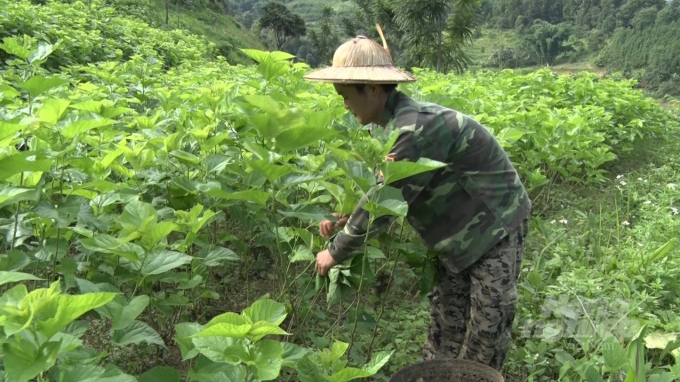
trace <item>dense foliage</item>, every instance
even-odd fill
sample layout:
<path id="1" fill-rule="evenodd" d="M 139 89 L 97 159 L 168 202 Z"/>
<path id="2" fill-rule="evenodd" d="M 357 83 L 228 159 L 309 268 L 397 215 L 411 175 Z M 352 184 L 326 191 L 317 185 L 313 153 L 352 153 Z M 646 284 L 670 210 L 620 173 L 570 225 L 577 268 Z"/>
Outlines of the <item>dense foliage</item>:
<path id="1" fill-rule="evenodd" d="M 294 372 L 300 381 L 341 381 L 373 375 L 381 380 L 412 361 L 413 338 L 400 339 L 409 345 L 398 350 L 389 335 L 397 312 L 378 296 L 416 284 L 422 294 L 432 287 L 434 267 L 408 225 L 399 218 L 389 234 L 381 235 L 323 279 L 311 272 L 314 254 L 327 244 L 317 233 L 318 222 L 333 211 L 348 212 L 375 181 L 374 165 L 387 174 L 386 183 L 367 206 L 374 215 L 406 215 L 407 207 L 389 183 L 442 165 L 435 162 L 385 163 L 381 161 L 395 134 L 369 134 L 348 116 L 331 85 L 313 85 L 301 79 L 308 66 L 289 63 L 289 54 L 244 51 L 260 65 L 246 68 L 195 59 L 196 47 L 174 46 L 169 57 L 184 57 L 169 68 L 166 56 L 152 49 L 158 41 L 143 39 L 125 62 L 122 56 L 94 56 L 91 64 L 75 62 L 74 45 L 53 46 L 27 38 L 4 38 L 1 48 L 10 57 L 0 78 L 0 228 L 3 235 L 0 282 L 6 286 L 0 302 L 4 377 L 9 381 L 45 380 L 76 381 L 85 376 L 113 381 L 133 381 L 138 373 L 140 381 L 178 381 L 182 373 L 194 381 L 284 380 Z M 415 70 L 421 81 L 401 89 L 419 99 L 435 101 L 475 116 L 500 138 L 534 196 L 555 182 L 592 184 L 605 181 L 605 168 L 618 154 L 631 150 L 635 141 L 663 139 L 666 129 L 677 128 L 677 116 L 632 88 L 635 82 L 600 78 L 585 73 L 577 77 L 559 76 L 546 69 L 522 76 L 512 71 L 458 76 Z M 135 371 L 122 361 L 117 367 L 100 361 L 106 354 L 133 346 L 143 350 L 133 357 L 144 366 Z M 151 368 L 155 350 L 176 347 L 182 353 L 176 370 L 161 366 Z M 108 324 L 95 341 L 95 349 L 83 346 L 89 325 L 98 320 Z M 44 70 L 51 62 L 72 64 L 57 75 Z M 74 11 L 48 8 L 55 12 L 86 12 L 86 5 L 74 3 Z M 541 368 L 543 375 L 557 375 L 560 365 Z M 617 359 L 621 375 L 632 374 L 627 364 Z M 543 287 L 540 275 L 528 278 L 535 288 Z M 569 373 L 575 379 L 584 371 L 574 367 Z M 118 36 L 117 44 L 125 44 L 128 34 Z M 526 305 L 527 314 L 535 314 L 536 306 Z M 604 363 L 588 359 L 590 368 Z M 583 356 L 578 351 L 570 353 L 575 360 Z M 16 5 L 34 11 L 26 2 Z M 653 256 L 661 260 L 667 249 Z"/>

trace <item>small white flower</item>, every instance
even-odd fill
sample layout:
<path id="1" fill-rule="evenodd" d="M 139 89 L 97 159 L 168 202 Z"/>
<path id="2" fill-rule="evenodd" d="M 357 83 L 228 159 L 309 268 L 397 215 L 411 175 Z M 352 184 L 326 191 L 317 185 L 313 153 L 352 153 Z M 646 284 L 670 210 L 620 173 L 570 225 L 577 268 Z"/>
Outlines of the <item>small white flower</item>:
<path id="1" fill-rule="evenodd" d="M 643 247 L 645 245 L 642 243 L 638 243 L 639 248 L 640 247 Z"/>
<path id="2" fill-rule="evenodd" d="M 618 179 L 619 179 L 623 177 L 625 175 L 619 175 L 615 178 Z"/>
<path id="3" fill-rule="evenodd" d="M 559 221 L 561 222 L 560 223 L 564 224 L 568 224 L 568 220 L 564 219 L 563 219 Z"/>
<path id="4" fill-rule="evenodd" d="M 624 181 L 621 181 L 620 184 L 624 186 L 628 184 Z"/>
<path id="5" fill-rule="evenodd" d="M 643 178 L 637 178 L 638 181 L 643 181 Z"/>
<path id="6" fill-rule="evenodd" d="M 623 224 L 621 225 L 628 226 L 631 224 L 626 220 L 627 221 L 623 221 L 622 223 Z"/>
<path id="7" fill-rule="evenodd" d="M 648 200 L 643 203 L 647 205 L 649 205 L 653 203 L 649 200 Z"/>
<path id="8" fill-rule="evenodd" d="M 674 183 L 670 183 L 666 185 L 668 186 L 667 187 L 672 190 L 676 190 L 677 185 Z"/>
<path id="9" fill-rule="evenodd" d="M 680 212 L 678 208 L 674 207 L 672 207 L 673 216 L 674 215 L 678 215 Z"/>
<path id="10" fill-rule="evenodd" d="M 553 224 L 557 223 L 555 222 L 557 221 L 553 219 L 550 223 Z"/>

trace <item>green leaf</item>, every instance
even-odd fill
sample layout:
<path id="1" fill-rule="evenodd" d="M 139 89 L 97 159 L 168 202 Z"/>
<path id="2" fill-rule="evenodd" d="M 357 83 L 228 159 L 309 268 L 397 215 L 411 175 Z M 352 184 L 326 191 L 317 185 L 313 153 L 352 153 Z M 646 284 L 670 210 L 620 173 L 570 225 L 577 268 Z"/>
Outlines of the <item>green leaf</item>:
<path id="1" fill-rule="evenodd" d="M 425 158 L 420 158 L 417 162 L 401 161 L 387 161 L 381 164 L 380 166 L 383 172 L 384 180 L 384 184 L 387 185 L 402 179 L 426 172 L 441 168 L 446 166 L 446 164 L 441 162 L 436 161 Z"/>
<path id="2" fill-rule="evenodd" d="M 367 364 L 361 368 L 366 371 L 371 375 L 375 374 L 387 363 L 394 352 L 394 350 L 390 351 L 381 351 L 374 354 L 372 358 Z"/>
<path id="3" fill-rule="evenodd" d="M 335 362 L 343 356 L 347 350 L 349 346 L 349 344 L 341 341 L 336 341 L 332 344 L 331 349 L 331 360 L 330 358 L 331 364 Z"/>
<path id="4" fill-rule="evenodd" d="M 628 363 L 628 360 L 624 349 L 615 337 L 611 336 L 604 341 L 602 346 L 602 350 L 604 361 L 604 365 L 611 369 L 612 372 L 615 372 Z"/>
<path id="5" fill-rule="evenodd" d="M 103 103 L 99 101 L 89 100 L 87 101 L 72 105 L 70 107 L 74 109 L 79 110 L 90 112 L 97 114 L 100 114 L 103 107 Z"/>
<path id="6" fill-rule="evenodd" d="M 175 330 L 176 334 L 175 341 L 179 347 L 182 354 L 182 360 L 185 361 L 193 358 L 197 356 L 199 352 L 195 347 L 192 341 L 192 335 L 199 333 L 203 328 L 199 323 L 186 322 L 175 325 Z"/>
<path id="7" fill-rule="evenodd" d="M 270 340 L 263 340 L 256 343 L 251 351 L 254 356 L 254 362 L 257 369 L 257 374 L 260 380 L 267 381 L 276 379 L 280 373 L 281 367 L 283 362 L 282 358 L 284 350 L 282 345 L 278 341 Z"/>
<path id="8" fill-rule="evenodd" d="M 203 260 L 203 264 L 206 266 L 211 267 L 222 265 L 226 261 L 240 261 L 238 255 L 231 250 L 226 248 L 220 247 L 216 247 L 207 254 Z"/>
<path id="9" fill-rule="evenodd" d="M 312 360 L 313 353 L 307 353 L 297 362 L 296 367 L 298 380 L 301 382 L 317 382 L 322 380 L 322 376 L 325 377 L 323 371 L 318 363 Z"/>
<path id="10" fill-rule="evenodd" d="M 367 249 L 367 257 L 370 259 L 385 259 L 386 257 L 382 251 L 378 248 L 370 246 L 368 246 Z"/>
<path id="11" fill-rule="evenodd" d="M 257 342 L 262 338 L 268 335 L 291 335 L 278 326 L 264 321 L 254 323 L 248 332 L 248 336 L 251 337 L 253 342 Z"/>
<path id="12" fill-rule="evenodd" d="M 207 327 L 200 332 L 193 335 L 194 338 L 201 337 L 214 337 L 219 336 L 236 338 L 240 339 L 245 338 L 251 328 L 252 325 L 250 324 L 235 325 L 230 323 L 218 323 Z"/>
<path id="13" fill-rule="evenodd" d="M 286 316 L 285 305 L 270 299 L 259 299 L 243 311 L 243 315 L 251 320 L 252 323 L 256 323 L 260 321 L 266 321 L 274 325 L 279 325 L 284 321 Z"/>
<path id="14" fill-rule="evenodd" d="M 27 126 L 20 124 L 15 124 L 2 121 L 0 121 L 0 141 L 1 141 L 16 134 L 16 133 Z"/>
<path id="15" fill-rule="evenodd" d="M 191 153 L 186 152 L 181 150 L 174 150 L 169 153 L 169 155 L 174 157 L 187 164 L 193 165 L 197 165 L 201 162 L 201 158 Z"/>
<path id="16" fill-rule="evenodd" d="M 114 365 L 108 364 L 104 373 L 97 382 L 137 382 L 136 378 L 128 374 L 124 373 Z"/>
<path id="17" fill-rule="evenodd" d="M 180 382 L 182 378 L 181 374 L 173 368 L 165 366 L 157 366 L 152 369 L 142 374 L 138 378 L 138 382 Z"/>
<path id="18" fill-rule="evenodd" d="M 17 85 L 21 88 L 25 90 L 33 97 L 36 97 L 49 90 L 55 88 L 64 84 L 68 83 L 68 80 L 56 77 L 46 78 L 40 75 L 32 77 L 28 80 Z"/>
<path id="19" fill-rule="evenodd" d="M 650 256 L 648 261 L 646 262 L 649 264 L 653 263 L 661 259 L 666 256 L 672 247 L 675 242 L 676 238 L 671 238 L 668 242 L 653 252 Z"/>
<path id="20" fill-rule="evenodd" d="M 314 126 L 303 126 L 285 130 L 280 133 L 275 139 L 278 151 L 282 153 L 293 151 L 305 147 L 315 145 L 333 138 L 338 135 L 334 131 L 326 127 Z"/>
<path id="21" fill-rule="evenodd" d="M 44 103 L 42 107 L 38 110 L 37 115 L 40 120 L 47 122 L 51 124 L 56 124 L 64 115 L 68 109 L 70 102 L 69 100 L 59 99 L 49 99 Z"/>
<path id="22" fill-rule="evenodd" d="M 152 226 L 145 231 L 140 243 L 144 248 L 148 250 L 152 250 L 160 241 L 164 239 L 173 231 L 177 228 L 173 222 L 169 221 L 164 221 L 152 225 Z"/>
<path id="23" fill-rule="evenodd" d="M 214 189 L 206 192 L 206 194 L 222 199 L 229 200 L 243 200 L 253 202 L 261 205 L 265 205 L 271 195 L 267 192 L 255 190 L 242 191 L 238 192 L 227 192 L 222 190 Z"/>
<path id="24" fill-rule="evenodd" d="M 34 280 L 39 281 L 44 279 L 42 279 L 30 274 L 20 272 L 16 272 L 0 271 L 0 285 L 2 285 L 10 283 L 30 280 Z"/>
<path id="25" fill-rule="evenodd" d="M 403 196 L 400 190 L 389 186 L 384 186 L 377 190 L 376 195 L 367 203 L 362 207 L 364 209 L 371 213 L 373 218 L 376 218 L 384 216 L 399 216 L 403 217 L 407 215 L 408 210 L 408 206 L 407 202 L 403 200 Z"/>
<path id="26" fill-rule="evenodd" d="M 248 324 L 247 320 L 243 316 L 238 314 L 234 312 L 227 312 L 214 317 L 206 324 L 206 328 L 217 324 L 224 323 L 235 325 L 243 325 Z"/>
<path id="27" fill-rule="evenodd" d="M 41 373 L 46 371 L 55 364 L 58 356 L 61 345 L 59 342 L 45 342 L 39 349 L 35 349 L 32 344 L 23 341 L 20 346 L 11 345 L 8 343 L 3 344 L 2 347 L 4 358 L 4 366 L 7 376 L 7 382 L 26 382 L 33 379 Z"/>
<path id="28" fill-rule="evenodd" d="M 287 165 L 279 165 L 271 164 L 264 160 L 249 160 L 247 162 L 250 167 L 262 174 L 272 183 L 287 174 L 293 171 L 292 167 Z"/>
<path id="29" fill-rule="evenodd" d="M 288 342 L 280 342 L 284 350 L 282 357 L 283 362 L 282 366 L 284 367 L 295 368 L 297 362 L 301 360 L 304 356 L 311 351 L 298 345 Z"/>
<path id="30" fill-rule="evenodd" d="M 144 252 L 142 248 L 132 243 L 126 243 L 116 238 L 106 234 L 99 234 L 90 238 L 80 239 L 79 241 L 83 247 L 92 251 L 115 254 L 133 262 L 139 261 L 139 256 L 143 254 Z"/>
<path id="31" fill-rule="evenodd" d="M 36 202 L 40 200 L 41 195 L 41 191 L 39 188 L 35 188 L 31 189 L 25 188 L 6 187 L 0 191 L 0 207 L 16 203 L 23 201 L 29 201 Z"/>
<path id="32" fill-rule="evenodd" d="M 0 159 L 0 180 L 5 180 L 13 175 L 23 172 L 29 171 L 38 172 L 45 172 L 50 171 L 52 165 L 52 161 L 48 159 L 36 159 L 36 152 L 27 151 L 8 156 Z"/>
<path id="33" fill-rule="evenodd" d="M 104 374 L 105 369 L 97 365 L 85 364 L 77 364 L 75 367 L 64 372 L 62 382 L 99 382 L 101 374 Z"/>
<path id="34" fill-rule="evenodd" d="M 292 256 L 290 257 L 289 262 L 292 263 L 300 261 L 307 261 L 307 262 L 315 260 L 315 256 L 307 246 L 301 245 L 296 247 Z"/>
<path id="35" fill-rule="evenodd" d="M 298 204 L 296 205 L 291 205 L 286 211 L 282 210 L 277 211 L 282 215 L 288 217 L 292 217 L 312 222 L 313 223 L 318 223 L 324 220 L 328 219 L 328 215 L 326 211 L 321 208 L 321 207 L 313 205 Z"/>
<path id="36" fill-rule="evenodd" d="M 116 293 L 88 293 L 79 295 L 59 295 L 58 298 L 52 300 L 46 305 L 44 309 L 51 312 L 52 317 L 43 321 L 39 321 L 37 327 L 47 338 L 50 338 L 77 318 L 91 310 L 104 306 L 116 297 Z"/>
<path id="37" fill-rule="evenodd" d="M 73 122 L 61 130 L 60 132 L 65 138 L 69 139 L 73 138 L 79 134 L 85 133 L 93 129 L 97 129 L 103 127 L 109 126 L 114 124 L 116 122 L 114 120 L 104 119 L 90 119 L 86 120 L 78 120 Z"/>
<path id="38" fill-rule="evenodd" d="M 372 374 L 364 370 L 351 367 L 347 367 L 349 368 L 344 368 L 337 373 L 330 376 L 324 376 L 324 380 L 331 382 L 346 382 L 355 379 L 365 378 L 371 376 Z"/>
<path id="39" fill-rule="evenodd" d="M 111 341 L 118 346 L 125 346 L 131 344 L 139 344 L 143 342 L 146 342 L 150 344 L 156 344 L 166 348 L 165 344 L 159 334 L 155 330 L 145 323 L 140 321 L 135 321 L 124 329 L 116 330 L 113 333 Z"/>
<path id="40" fill-rule="evenodd" d="M 151 252 L 144 261 L 139 271 L 142 275 L 146 276 L 160 274 L 164 273 L 184 265 L 188 264 L 192 261 L 192 257 L 179 252 L 164 250 Z"/>
<path id="41" fill-rule="evenodd" d="M 28 58 L 31 54 L 31 51 L 27 48 L 19 43 L 19 37 L 7 37 L 3 38 L 3 42 L 0 46 L 0 48 L 9 54 L 16 56 L 24 60 L 28 60 Z"/>
<path id="42" fill-rule="evenodd" d="M 196 348 L 203 355 L 214 362 L 224 362 L 234 364 L 240 363 L 242 359 L 249 359 L 250 357 L 243 345 L 236 339 L 232 337 L 193 337 L 192 340 Z"/>
<path id="43" fill-rule="evenodd" d="M 141 295 L 133 298 L 127 305 L 123 307 L 119 316 L 113 317 L 112 326 L 113 330 L 123 329 L 132 324 L 136 319 L 144 310 L 148 305 L 150 301 L 149 296 L 145 295 Z"/>
<path id="44" fill-rule="evenodd" d="M 33 63 L 37 61 L 41 62 L 45 60 L 53 51 L 53 45 L 48 43 L 43 42 L 39 42 L 37 50 L 32 53 L 28 58 L 29 63 Z"/>

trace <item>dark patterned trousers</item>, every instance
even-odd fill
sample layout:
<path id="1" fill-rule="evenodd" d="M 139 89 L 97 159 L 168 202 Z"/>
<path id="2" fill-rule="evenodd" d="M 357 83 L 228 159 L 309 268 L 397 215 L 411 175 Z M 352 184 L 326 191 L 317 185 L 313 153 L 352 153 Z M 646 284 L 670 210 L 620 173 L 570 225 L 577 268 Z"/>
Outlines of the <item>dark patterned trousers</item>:
<path id="1" fill-rule="evenodd" d="M 450 274 L 440 263 L 438 272 L 439 282 L 429 297 L 431 304 L 431 319 L 426 342 L 423 351 L 423 360 L 443 357 L 468 359 L 482 363 L 500 371 L 504 363 L 511 340 L 511 331 L 516 312 L 517 294 L 517 283 L 524 252 L 524 242 L 529 228 L 526 219 L 520 228 L 510 233 L 497 245 L 485 254 L 475 263 L 459 274 Z"/>

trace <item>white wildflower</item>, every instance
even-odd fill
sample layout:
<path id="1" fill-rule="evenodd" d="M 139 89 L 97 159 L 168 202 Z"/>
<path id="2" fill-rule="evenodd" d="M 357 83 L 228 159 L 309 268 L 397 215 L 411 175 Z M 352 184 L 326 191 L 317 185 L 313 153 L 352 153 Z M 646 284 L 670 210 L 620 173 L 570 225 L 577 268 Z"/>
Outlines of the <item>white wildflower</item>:
<path id="1" fill-rule="evenodd" d="M 550 223 L 553 224 L 557 223 L 555 222 L 557 221 L 553 219 Z"/>
<path id="2" fill-rule="evenodd" d="M 618 179 L 619 179 L 623 177 L 625 175 L 619 175 L 615 178 Z"/>
<path id="3" fill-rule="evenodd" d="M 621 225 L 628 226 L 631 224 L 626 220 L 627 221 L 623 221 L 622 223 L 623 224 Z"/>
<path id="4" fill-rule="evenodd" d="M 641 177 L 637 178 L 638 181 L 643 181 L 643 178 L 639 178 Z"/>
<path id="5" fill-rule="evenodd" d="M 647 205 L 649 205 L 653 203 L 649 200 L 648 200 L 643 203 Z"/>
<path id="6" fill-rule="evenodd" d="M 643 247 L 645 245 L 642 243 L 638 243 L 639 248 L 640 247 Z"/>
<path id="7" fill-rule="evenodd" d="M 563 219 L 559 221 L 561 222 L 560 223 L 564 224 L 568 224 L 568 220 L 564 219 Z"/>
<path id="8" fill-rule="evenodd" d="M 675 183 L 671 183 L 667 184 L 668 185 L 666 186 L 670 189 L 675 191 L 677 186 Z"/>
<path id="9" fill-rule="evenodd" d="M 680 213 L 678 208 L 674 207 L 671 208 L 672 210 L 673 215 L 678 215 Z"/>
<path id="10" fill-rule="evenodd" d="M 628 184 L 624 181 L 622 181 L 619 183 L 623 186 L 626 186 Z"/>

